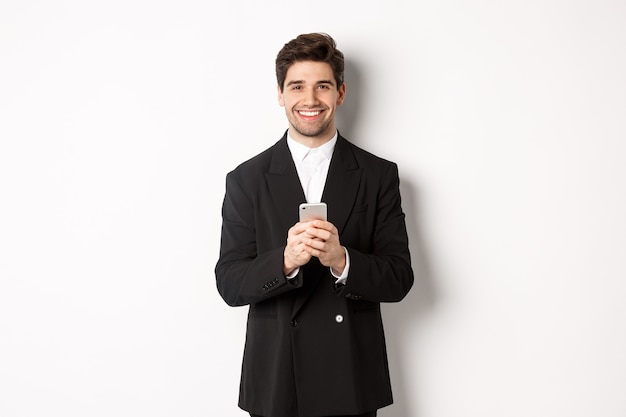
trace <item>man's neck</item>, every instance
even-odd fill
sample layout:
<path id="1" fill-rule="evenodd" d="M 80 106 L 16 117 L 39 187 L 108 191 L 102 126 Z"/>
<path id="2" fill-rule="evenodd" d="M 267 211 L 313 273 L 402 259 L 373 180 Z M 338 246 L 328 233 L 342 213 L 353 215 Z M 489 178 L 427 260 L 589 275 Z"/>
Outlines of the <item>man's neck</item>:
<path id="1" fill-rule="evenodd" d="M 318 136 L 312 137 L 302 135 L 295 131 L 290 127 L 288 133 L 291 138 L 298 143 L 303 145 L 309 148 L 317 148 L 327 143 L 334 138 L 337 134 L 337 130 L 333 129 L 330 133 Z"/>

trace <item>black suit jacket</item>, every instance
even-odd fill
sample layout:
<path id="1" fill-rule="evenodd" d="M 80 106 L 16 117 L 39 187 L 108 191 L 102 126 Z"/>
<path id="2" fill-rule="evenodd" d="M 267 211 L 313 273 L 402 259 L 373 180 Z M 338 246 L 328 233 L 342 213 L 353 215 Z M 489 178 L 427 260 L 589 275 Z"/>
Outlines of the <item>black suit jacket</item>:
<path id="1" fill-rule="evenodd" d="M 328 220 L 338 228 L 341 244 L 347 248 L 350 258 L 349 276 L 346 285 L 337 285 L 329 270 L 315 258 L 301 268 L 297 277 L 288 282 L 283 273 L 283 255 L 288 229 L 298 221 L 298 206 L 305 198 L 286 140 L 286 134 L 275 145 L 239 166 L 226 177 L 220 257 L 216 266 L 217 287 L 224 300 L 231 306 L 250 305 L 240 388 L 240 407 L 253 413 L 273 417 L 300 417 L 356 414 L 377 409 L 393 403 L 379 302 L 399 302 L 408 292 L 413 283 L 407 234 L 401 204 L 397 166 L 357 147 L 339 135 L 331 161 L 322 200 L 328 204 Z"/>

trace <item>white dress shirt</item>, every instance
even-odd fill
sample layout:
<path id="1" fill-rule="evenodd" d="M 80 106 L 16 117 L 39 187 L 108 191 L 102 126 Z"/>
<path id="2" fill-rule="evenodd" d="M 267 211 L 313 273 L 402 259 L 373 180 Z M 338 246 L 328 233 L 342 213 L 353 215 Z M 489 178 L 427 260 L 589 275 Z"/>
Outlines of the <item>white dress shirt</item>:
<path id="1" fill-rule="evenodd" d="M 312 203 L 320 202 L 331 159 L 337 139 L 337 133 L 335 136 L 328 142 L 317 148 L 309 148 L 297 142 L 288 135 L 288 146 L 292 156 L 307 202 Z"/>
<path id="2" fill-rule="evenodd" d="M 331 160 L 337 140 L 338 135 L 336 132 L 334 136 L 330 141 L 317 148 L 309 148 L 297 142 L 288 134 L 287 139 L 287 143 L 295 165 L 307 202 L 321 202 L 321 199 Z M 350 265 L 348 252 L 344 247 L 346 258 L 346 265 L 341 275 L 337 274 L 331 269 L 331 274 L 337 279 L 335 284 L 345 284 L 348 276 L 349 266 Z M 295 277 L 299 271 L 299 267 L 287 276 L 288 279 Z"/>

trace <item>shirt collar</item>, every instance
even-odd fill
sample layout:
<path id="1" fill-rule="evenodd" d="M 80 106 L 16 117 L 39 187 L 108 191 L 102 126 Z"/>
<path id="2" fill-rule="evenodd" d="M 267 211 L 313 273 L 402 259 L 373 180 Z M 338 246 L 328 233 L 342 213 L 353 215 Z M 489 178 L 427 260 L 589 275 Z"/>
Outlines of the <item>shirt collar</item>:
<path id="1" fill-rule="evenodd" d="M 293 159 L 301 162 L 312 148 L 306 146 L 299 143 L 293 139 L 288 132 L 287 139 L 287 143 L 290 151 L 292 155 Z M 337 140 L 338 136 L 337 130 L 332 139 L 319 147 L 317 149 L 321 151 L 325 155 L 326 159 L 331 159 Z"/>

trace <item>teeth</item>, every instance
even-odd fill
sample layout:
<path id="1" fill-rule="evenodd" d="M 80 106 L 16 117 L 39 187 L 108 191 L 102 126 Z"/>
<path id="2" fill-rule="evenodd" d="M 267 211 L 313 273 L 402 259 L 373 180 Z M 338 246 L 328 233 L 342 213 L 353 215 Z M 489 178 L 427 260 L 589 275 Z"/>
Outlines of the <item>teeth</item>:
<path id="1" fill-rule="evenodd" d="M 320 111 L 299 111 L 300 114 L 304 116 L 311 117 L 316 116 L 320 114 Z"/>

